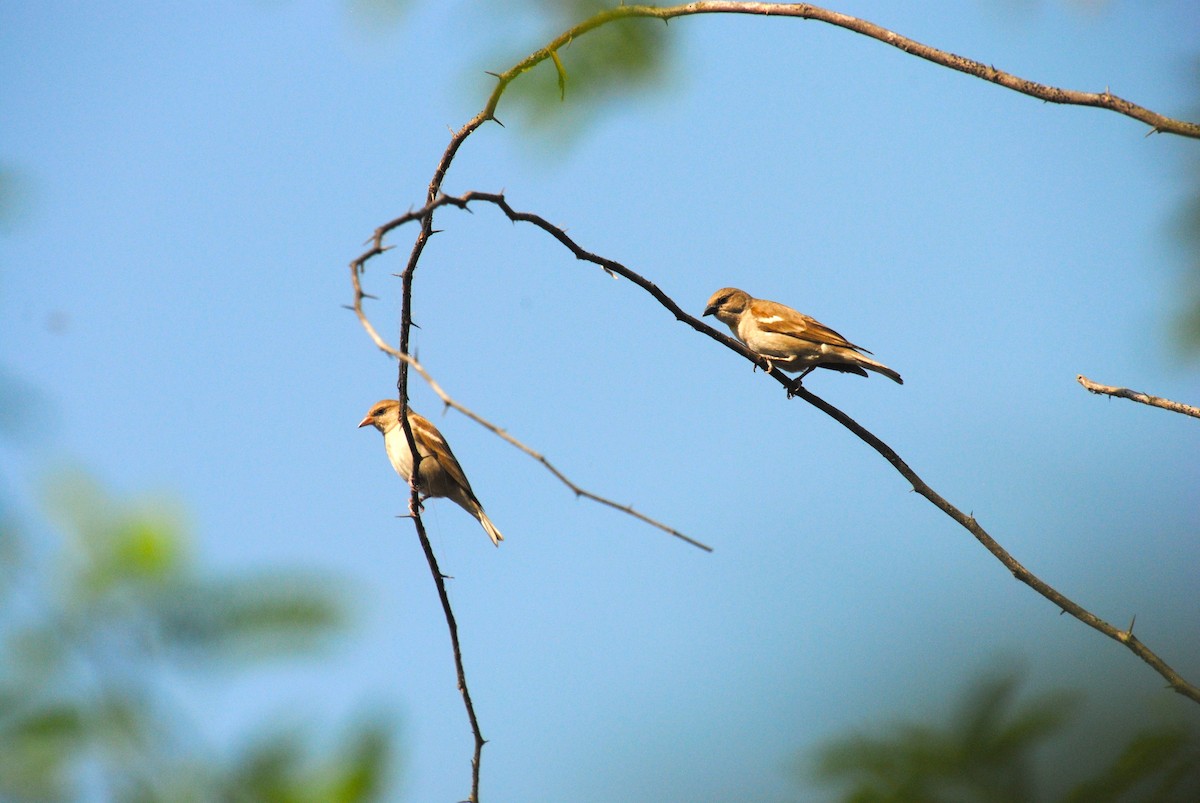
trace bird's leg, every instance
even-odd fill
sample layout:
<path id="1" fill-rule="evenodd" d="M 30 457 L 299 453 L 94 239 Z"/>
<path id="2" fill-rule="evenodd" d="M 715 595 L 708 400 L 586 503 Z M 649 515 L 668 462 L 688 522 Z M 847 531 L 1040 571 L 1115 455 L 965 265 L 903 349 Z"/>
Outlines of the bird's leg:
<path id="1" fill-rule="evenodd" d="M 774 370 L 774 365 L 770 359 L 762 355 L 758 355 L 760 359 L 766 362 L 766 366 L 764 371 L 769 374 Z M 760 366 L 756 360 L 754 364 L 753 371 L 756 372 Z"/>
<path id="2" fill-rule="evenodd" d="M 797 395 L 802 387 L 802 382 L 805 377 L 814 370 L 816 366 L 809 366 L 791 381 L 787 389 L 787 396 L 789 399 Z"/>

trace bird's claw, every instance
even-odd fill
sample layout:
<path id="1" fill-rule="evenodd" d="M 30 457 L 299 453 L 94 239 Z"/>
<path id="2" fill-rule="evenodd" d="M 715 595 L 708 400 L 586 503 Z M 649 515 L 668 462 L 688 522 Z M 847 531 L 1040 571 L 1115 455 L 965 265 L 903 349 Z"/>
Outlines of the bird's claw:
<path id="1" fill-rule="evenodd" d="M 815 366 L 810 366 L 793 379 L 787 387 L 787 398 L 790 399 L 799 394 L 802 389 L 803 383 L 803 379 L 814 370 Z"/>

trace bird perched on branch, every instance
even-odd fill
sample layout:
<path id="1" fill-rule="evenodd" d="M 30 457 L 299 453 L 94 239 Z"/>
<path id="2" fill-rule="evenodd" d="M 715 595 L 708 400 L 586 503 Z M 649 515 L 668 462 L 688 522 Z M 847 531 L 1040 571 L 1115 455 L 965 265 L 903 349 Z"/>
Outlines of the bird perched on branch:
<path id="1" fill-rule="evenodd" d="M 704 312 L 705 316 L 712 315 L 725 324 L 752 351 L 766 359 L 770 365 L 788 373 L 801 372 L 793 381 L 792 389 L 798 388 L 804 377 L 817 367 L 867 376 L 867 369 L 882 374 L 903 385 L 902 377 L 895 371 L 867 356 L 870 352 L 851 343 L 835 331 L 808 316 L 777 302 L 755 298 L 737 288 L 723 288 L 711 296 Z"/>
<path id="2" fill-rule="evenodd" d="M 424 497 L 447 497 L 478 520 L 493 543 L 498 546 L 503 537 L 484 511 L 481 504 L 473 492 L 465 474 L 440 431 L 425 418 L 409 408 L 407 412 L 410 426 L 421 459 L 419 463 L 419 488 Z M 358 426 L 372 425 L 383 434 L 388 457 L 395 471 L 407 481 L 411 481 L 413 466 L 413 456 L 399 418 L 399 402 L 395 400 L 381 400 L 374 405 Z"/>

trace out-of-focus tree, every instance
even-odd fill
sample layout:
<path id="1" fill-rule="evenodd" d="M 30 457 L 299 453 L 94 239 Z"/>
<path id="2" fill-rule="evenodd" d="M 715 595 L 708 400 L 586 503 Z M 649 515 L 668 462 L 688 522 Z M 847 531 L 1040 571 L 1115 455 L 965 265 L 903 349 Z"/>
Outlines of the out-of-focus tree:
<path id="1" fill-rule="evenodd" d="M 505 98 L 537 127 L 571 131 L 578 130 L 610 101 L 617 99 L 627 102 L 630 96 L 660 86 L 667 75 L 677 46 L 672 44 L 668 26 L 657 20 L 629 19 L 606 24 L 558 51 L 559 63 L 543 62 L 513 84 Z M 616 4 L 602 0 L 530 0 L 544 19 L 542 40 L 547 40 L 576 24 Z M 508 67 L 531 50 L 527 42 L 518 44 L 517 49 L 497 54 L 498 63 Z M 564 104 L 569 103 L 571 114 L 564 114 Z"/>
<path id="2" fill-rule="evenodd" d="M 218 578 L 201 573 L 190 553 L 181 515 L 168 504 L 120 505 L 109 500 L 87 476 L 75 474 L 59 477 L 46 497 L 47 523 L 38 522 L 38 550 L 6 509 L 0 536 L 0 799 L 18 801 L 97 799 L 124 801 L 364 801 L 380 799 L 388 782 L 393 753 L 391 727 L 383 718 L 353 723 L 332 747 L 322 740 L 319 754 L 302 732 L 260 733 L 242 751 L 212 750 L 188 724 L 170 691 L 172 681 L 189 673 L 246 671 L 267 659 L 305 654 L 337 633 L 345 622 L 340 599 L 328 581 L 289 572 Z M 41 529 L 62 534 L 55 547 L 45 550 Z"/>
<path id="3" fill-rule="evenodd" d="M 859 803 L 914 801 L 957 803 L 992 803 L 1059 799 L 1067 803 L 1099 801 L 1200 801 L 1200 734 L 1184 724 L 1172 724 L 1141 732 L 1117 749 L 1116 759 L 1089 779 L 1079 777 L 1105 759 L 1101 755 L 1056 765 L 1055 787 L 1068 789 L 1062 795 L 1045 790 L 1036 771 L 1039 754 L 1063 737 L 1079 705 L 1076 696 L 1063 692 L 1049 692 L 1021 702 L 1018 698 L 1019 676 L 1011 672 L 982 680 L 971 689 L 945 724 L 897 723 L 878 735 L 855 734 L 835 739 L 819 749 L 811 768 L 817 781 L 842 789 L 839 799 Z"/>
<path id="4" fill-rule="evenodd" d="M 1192 354 L 1200 354 L 1200 159 L 1193 159 L 1191 166 L 1192 179 L 1196 188 L 1180 217 L 1180 230 L 1188 264 L 1183 276 L 1184 288 L 1181 294 L 1184 300 L 1184 306 L 1181 317 L 1180 335 L 1184 345 Z"/>

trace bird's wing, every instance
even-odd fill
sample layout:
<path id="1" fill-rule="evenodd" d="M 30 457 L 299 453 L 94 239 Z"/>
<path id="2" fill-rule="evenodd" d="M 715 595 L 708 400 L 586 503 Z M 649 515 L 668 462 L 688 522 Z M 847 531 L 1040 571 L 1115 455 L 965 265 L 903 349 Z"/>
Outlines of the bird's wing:
<path id="1" fill-rule="evenodd" d="M 820 344 L 852 349 L 870 354 L 871 352 L 850 342 L 837 332 L 812 318 L 784 305 L 774 302 L 761 300 L 756 302 L 751 311 L 756 317 L 757 324 L 763 331 L 779 334 Z"/>
<path id="2" fill-rule="evenodd" d="M 414 430 L 414 436 L 423 440 L 431 455 L 425 459 L 434 459 L 448 479 L 463 490 L 468 498 L 479 504 L 464 472 L 446 440 L 433 424 L 418 414 L 410 412 L 410 424 Z"/>

